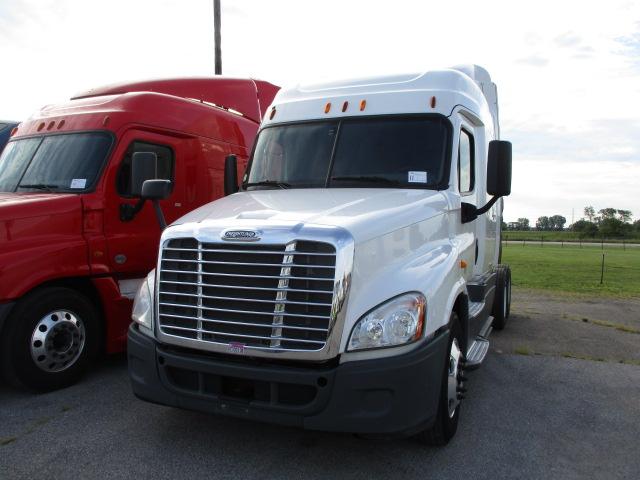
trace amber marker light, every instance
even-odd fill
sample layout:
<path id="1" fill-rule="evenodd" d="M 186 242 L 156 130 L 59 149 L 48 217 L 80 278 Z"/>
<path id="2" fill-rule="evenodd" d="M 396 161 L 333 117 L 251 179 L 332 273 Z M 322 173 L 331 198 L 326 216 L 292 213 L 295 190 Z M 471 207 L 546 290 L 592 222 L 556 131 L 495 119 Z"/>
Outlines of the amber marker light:
<path id="1" fill-rule="evenodd" d="M 10 133 L 10 137 L 14 136 L 17 132 L 18 131 L 18 127 L 14 127 L 11 131 Z"/>
<path id="2" fill-rule="evenodd" d="M 54 126 L 55 125 L 55 121 L 52 121 L 48 124 L 47 129 L 47 130 L 51 130 Z"/>
<path id="3" fill-rule="evenodd" d="M 347 110 L 348 106 L 348 101 L 345 101 L 342 106 L 342 112 L 345 112 Z"/>
<path id="4" fill-rule="evenodd" d="M 45 123 L 43 122 L 39 124 L 37 128 L 37 131 L 41 131 L 45 126 Z"/>
<path id="5" fill-rule="evenodd" d="M 57 129 L 59 129 L 63 127 L 65 123 L 65 120 L 64 119 L 60 121 L 57 127 Z"/>
<path id="6" fill-rule="evenodd" d="M 275 117 L 276 113 L 276 109 L 274 106 L 271 110 L 271 112 L 269 118 L 271 120 Z"/>
<path id="7" fill-rule="evenodd" d="M 331 104 L 329 101 L 326 105 L 324 110 L 325 114 L 329 113 L 329 112 L 331 108 Z"/>
<path id="8" fill-rule="evenodd" d="M 419 339 L 422 335 L 423 330 L 425 321 L 426 309 L 426 305 L 423 300 L 419 300 L 417 305 L 418 309 L 418 323 L 415 335 L 413 336 L 413 340 Z"/>
<path id="9" fill-rule="evenodd" d="M 467 263 L 465 260 L 460 260 L 460 266 L 462 269 L 466 269 L 468 264 Z"/>
<path id="10" fill-rule="evenodd" d="M 430 104 L 431 108 L 435 108 L 436 106 L 436 98 L 437 97 L 433 96 L 431 98 Z"/>
<path id="11" fill-rule="evenodd" d="M 360 105 L 360 111 L 364 111 L 366 107 L 366 100 L 362 99 L 364 100 L 361 100 Z"/>
<path id="12" fill-rule="evenodd" d="M 110 117 L 109 116 L 105 116 L 103 120 L 103 121 L 102 125 L 105 126 L 109 123 L 110 119 Z"/>

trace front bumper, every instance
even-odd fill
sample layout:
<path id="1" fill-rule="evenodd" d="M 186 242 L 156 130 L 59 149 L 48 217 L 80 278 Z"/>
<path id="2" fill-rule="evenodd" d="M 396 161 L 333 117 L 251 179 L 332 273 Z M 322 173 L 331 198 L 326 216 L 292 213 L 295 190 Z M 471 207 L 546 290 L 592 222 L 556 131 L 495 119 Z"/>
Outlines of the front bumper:
<path id="1" fill-rule="evenodd" d="M 428 427 L 436 416 L 449 332 L 443 332 L 423 347 L 399 356 L 322 366 L 273 364 L 265 361 L 213 356 L 190 350 L 170 348 L 139 332 L 134 323 L 128 332 L 128 354 L 129 372 L 134 394 L 141 399 L 155 403 L 187 409 L 301 427 L 307 429 L 372 434 L 410 434 Z"/>

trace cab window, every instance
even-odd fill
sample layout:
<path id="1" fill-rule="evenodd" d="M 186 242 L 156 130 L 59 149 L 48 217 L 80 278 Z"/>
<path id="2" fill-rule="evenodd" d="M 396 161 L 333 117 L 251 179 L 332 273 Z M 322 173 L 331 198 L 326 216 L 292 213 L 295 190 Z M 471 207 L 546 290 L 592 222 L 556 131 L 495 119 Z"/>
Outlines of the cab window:
<path id="1" fill-rule="evenodd" d="M 474 145 L 473 136 L 465 130 L 461 130 L 460 135 L 458 162 L 458 170 L 459 192 L 463 194 L 472 192 L 474 188 L 475 175 L 474 174 Z"/>
<path id="2" fill-rule="evenodd" d="M 157 165 L 157 179 L 174 180 L 174 156 L 173 152 L 169 147 L 140 141 L 134 141 L 128 148 L 122 161 L 118 172 L 117 181 L 117 190 L 118 194 L 124 197 L 131 197 L 132 186 L 131 181 L 131 166 L 133 154 L 137 152 L 155 152 L 158 160 Z"/>

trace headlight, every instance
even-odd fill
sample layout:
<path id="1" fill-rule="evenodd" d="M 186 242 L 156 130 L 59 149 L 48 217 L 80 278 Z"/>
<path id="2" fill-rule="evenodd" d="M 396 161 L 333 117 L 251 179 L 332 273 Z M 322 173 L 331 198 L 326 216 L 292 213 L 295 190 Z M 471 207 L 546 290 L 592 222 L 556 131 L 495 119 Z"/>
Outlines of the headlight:
<path id="1" fill-rule="evenodd" d="M 380 305 L 365 315 L 355 324 L 349 341 L 348 350 L 368 349 L 395 346 L 405 344 L 419 339 L 423 330 L 426 308 L 426 299 L 421 293 L 410 293 L 398 296 Z"/>
<path id="2" fill-rule="evenodd" d="M 142 282 L 136 294 L 134 301 L 132 315 L 133 321 L 146 328 L 152 331 L 153 325 L 153 295 L 155 280 L 155 270 L 152 270 L 148 275 L 145 281 Z"/>

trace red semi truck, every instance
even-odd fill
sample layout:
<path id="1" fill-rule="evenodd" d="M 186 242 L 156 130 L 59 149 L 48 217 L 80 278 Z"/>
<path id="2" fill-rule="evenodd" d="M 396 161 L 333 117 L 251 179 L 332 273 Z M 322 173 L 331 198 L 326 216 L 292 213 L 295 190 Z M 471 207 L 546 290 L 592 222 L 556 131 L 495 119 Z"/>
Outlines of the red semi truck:
<path id="1" fill-rule="evenodd" d="M 153 178 L 172 180 L 172 194 L 160 204 L 168 223 L 223 194 L 224 158 L 232 153 L 239 159 L 238 168 L 243 171 L 262 117 L 279 88 L 267 82 L 248 79 L 204 78 L 198 79 L 173 79 L 113 85 L 84 92 L 61 105 L 47 106 L 16 128 L 0 159 L 0 367 L 8 382 L 39 390 L 53 390 L 76 382 L 99 351 L 114 352 L 124 350 L 134 294 L 143 278 L 155 266 L 160 230 L 152 206 L 139 203 L 132 180 L 132 158 L 136 152 L 151 152 L 157 159 Z"/>

